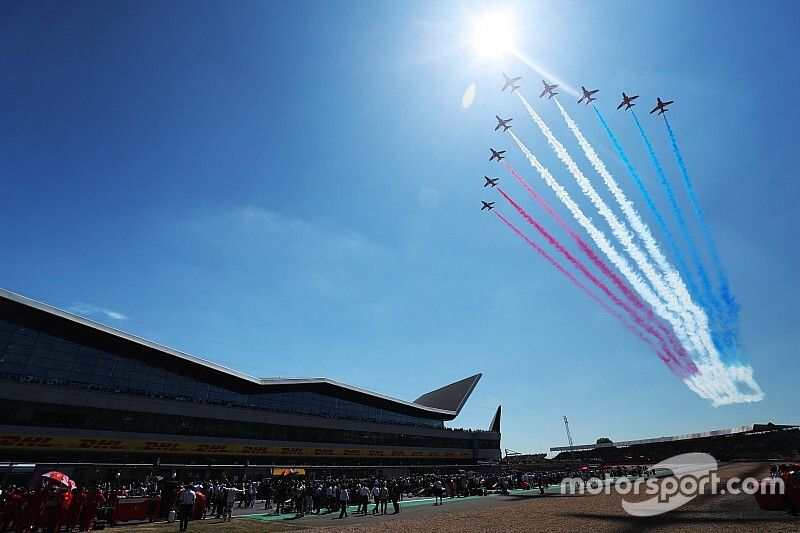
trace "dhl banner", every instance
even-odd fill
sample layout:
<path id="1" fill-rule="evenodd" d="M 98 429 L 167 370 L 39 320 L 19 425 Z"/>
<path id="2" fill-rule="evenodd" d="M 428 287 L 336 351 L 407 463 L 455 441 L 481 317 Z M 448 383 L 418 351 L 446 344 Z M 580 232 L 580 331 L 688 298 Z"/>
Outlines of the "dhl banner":
<path id="1" fill-rule="evenodd" d="M 472 459 L 472 454 L 468 451 L 462 451 L 419 449 L 377 449 L 314 447 L 294 447 L 207 443 L 113 439 L 102 439 L 62 436 L 51 437 L 47 436 L 13 435 L 0 434 L 0 449 L 42 449 L 172 453 L 192 453 L 212 455 L 237 455 L 291 457 L 359 457 Z"/>

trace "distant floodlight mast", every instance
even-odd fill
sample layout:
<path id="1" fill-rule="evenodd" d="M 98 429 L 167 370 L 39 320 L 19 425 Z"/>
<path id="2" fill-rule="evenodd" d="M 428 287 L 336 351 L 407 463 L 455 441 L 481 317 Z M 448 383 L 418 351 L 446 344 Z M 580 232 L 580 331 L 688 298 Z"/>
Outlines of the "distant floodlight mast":
<path id="1" fill-rule="evenodd" d="M 568 420 L 566 416 L 563 416 L 563 420 L 565 425 L 566 432 L 570 449 L 574 447 L 573 440 L 571 436 L 570 429 L 569 430 Z"/>

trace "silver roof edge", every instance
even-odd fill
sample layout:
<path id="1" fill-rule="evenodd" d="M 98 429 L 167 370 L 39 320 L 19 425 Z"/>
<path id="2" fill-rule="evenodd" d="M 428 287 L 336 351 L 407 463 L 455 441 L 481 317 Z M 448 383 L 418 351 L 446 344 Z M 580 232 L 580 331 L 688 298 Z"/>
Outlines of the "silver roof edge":
<path id="1" fill-rule="evenodd" d="M 0 287 L 0 297 L 61 318 L 126 340 L 186 361 L 263 386 L 278 385 L 324 384 L 347 390 L 404 406 L 442 415 L 451 419 L 457 415 L 463 403 L 456 410 L 452 410 L 410 402 L 377 393 L 361 388 L 326 378 L 257 378 L 207 360 L 145 339 L 92 320 L 4 289 Z"/>

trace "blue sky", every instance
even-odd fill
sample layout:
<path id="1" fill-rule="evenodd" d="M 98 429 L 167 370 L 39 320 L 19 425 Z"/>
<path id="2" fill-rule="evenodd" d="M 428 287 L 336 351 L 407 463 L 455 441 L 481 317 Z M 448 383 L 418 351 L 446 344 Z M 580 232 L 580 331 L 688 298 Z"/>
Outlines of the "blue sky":
<path id="1" fill-rule="evenodd" d="M 644 438 L 770 421 L 798 423 L 798 274 L 798 112 L 794 99 L 798 9 L 793 3 L 699 2 L 534 2 L 494 4 L 516 14 L 519 48 L 534 63 L 573 86 L 600 88 L 598 105 L 642 173 L 656 180 L 629 117 L 614 110 L 621 90 L 642 94 L 640 112 L 657 96 L 676 100 L 670 117 L 740 306 L 744 351 L 767 398 L 760 403 L 713 408 L 673 377 L 648 348 L 577 290 L 490 215 L 478 211 L 481 199 L 500 199 L 481 187 L 484 174 L 499 175 L 510 194 L 530 207 L 524 192 L 487 159 L 489 145 L 509 149 L 509 160 L 540 192 L 549 193 L 508 138 L 492 131 L 495 113 L 515 117 L 515 131 L 577 198 L 580 194 L 514 97 L 500 93 L 501 70 L 523 76 L 523 92 L 589 172 L 555 107 L 537 100 L 541 76 L 516 57 L 480 61 L 465 43 L 472 17 L 492 7 L 484 3 L 83 2 L 6 4 L 0 18 L 0 182 L 4 199 L 0 286 L 257 376 L 324 376 L 406 399 L 479 371 L 485 375 L 453 427 L 487 427 L 498 403 L 504 405 L 503 448 L 539 452 L 566 441 L 560 416 L 568 415 L 575 441 Z M 645 207 L 591 112 L 566 96 L 561 99 L 649 222 Z M 660 120 L 641 116 L 672 179 L 680 180 Z M 478 87 L 473 105 L 463 109 L 462 94 L 472 82 Z"/>

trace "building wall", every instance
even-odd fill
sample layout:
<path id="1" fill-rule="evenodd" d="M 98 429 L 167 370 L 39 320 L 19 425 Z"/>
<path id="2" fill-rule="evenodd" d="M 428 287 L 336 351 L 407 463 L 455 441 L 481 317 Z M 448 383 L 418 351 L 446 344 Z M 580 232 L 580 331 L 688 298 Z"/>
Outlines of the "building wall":
<path id="1" fill-rule="evenodd" d="M 374 405 L 312 391 L 244 393 L 167 370 L 170 354 L 164 354 L 163 366 L 99 350 L 90 342 L 78 343 L 5 320 L 0 321 L 0 461 L 39 460 L 107 461 L 158 460 L 165 456 L 184 461 L 252 461 L 265 463 L 366 464 L 463 463 L 500 458 L 500 433 L 447 429 L 434 413 L 427 417 L 391 410 L 391 402 L 375 401 Z"/>
<path id="2" fill-rule="evenodd" d="M 344 419 L 442 427 L 442 419 L 435 416 L 413 416 L 391 408 L 345 398 L 333 391 L 325 393 L 309 390 L 282 391 L 272 387 L 246 393 L 241 388 L 248 385 L 252 388 L 254 384 L 240 380 L 240 390 L 221 385 L 209 372 L 188 375 L 171 369 L 171 355 L 163 353 L 158 365 L 139 359 L 141 354 L 132 356 L 113 353 L 96 347 L 103 343 L 77 343 L 67 339 L 64 335 L 52 335 L 39 328 L 25 327 L 0 318 L 0 378 L 7 380 L 58 385 L 76 390 L 82 389 L 97 392 L 126 393 L 145 398 L 188 401 L 196 405 L 200 404 L 255 409 L 267 412 L 318 414 Z"/>

